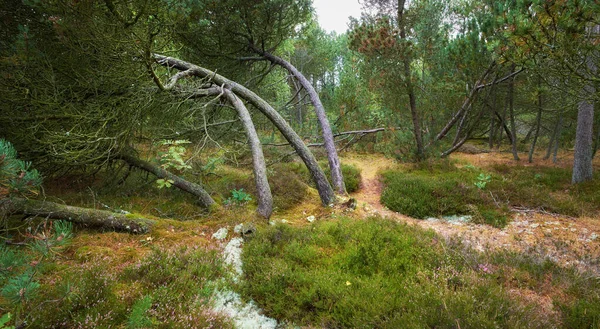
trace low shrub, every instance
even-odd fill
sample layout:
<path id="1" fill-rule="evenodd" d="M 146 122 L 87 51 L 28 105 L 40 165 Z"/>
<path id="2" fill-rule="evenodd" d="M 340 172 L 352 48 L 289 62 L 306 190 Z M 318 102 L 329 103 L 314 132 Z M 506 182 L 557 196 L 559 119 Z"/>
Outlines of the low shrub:
<path id="1" fill-rule="evenodd" d="M 390 209 L 417 218 L 424 219 L 430 217 L 461 215 L 471 215 L 475 222 L 500 227 L 506 226 L 508 209 L 499 208 L 486 190 L 495 182 L 482 183 L 478 181 L 476 173 L 464 172 L 444 166 L 433 171 L 420 169 L 407 172 L 392 170 L 383 173 L 383 182 L 385 186 L 381 196 L 381 202 Z M 480 183 L 480 188 L 475 184 Z"/>
<path id="2" fill-rule="evenodd" d="M 494 275 L 483 271 L 474 263 L 468 263 L 458 250 L 449 250 L 433 232 L 381 219 L 371 219 L 360 221 L 342 219 L 335 222 L 320 222 L 306 228 L 295 228 L 283 225 L 265 228 L 245 246 L 243 255 L 245 280 L 241 288 L 244 294 L 258 303 L 269 316 L 303 326 L 337 328 L 454 328 L 458 326 L 466 328 L 513 327 L 527 326 L 543 328 L 552 324 L 532 321 L 524 307 L 512 300 Z"/>
<path id="3" fill-rule="evenodd" d="M 273 167 L 268 177 L 274 203 L 274 207 L 279 210 L 288 210 L 302 203 L 308 195 L 308 185 L 303 181 L 301 179 L 295 171 L 288 168 L 291 166 L 284 164 L 278 164 Z"/>

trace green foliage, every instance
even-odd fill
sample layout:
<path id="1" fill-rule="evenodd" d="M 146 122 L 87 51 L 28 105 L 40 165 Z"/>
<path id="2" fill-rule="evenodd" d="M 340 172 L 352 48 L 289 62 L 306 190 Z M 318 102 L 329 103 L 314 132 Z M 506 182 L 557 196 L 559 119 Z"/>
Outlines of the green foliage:
<path id="1" fill-rule="evenodd" d="M 32 236 L 35 241 L 31 244 L 31 248 L 45 257 L 59 253 L 66 246 L 70 244 L 72 236 L 72 223 L 67 221 L 56 221 L 48 225 L 47 222 L 41 232 Z"/>
<path id="2" fill-rule="evenodd" d="M 32 304 L 26 311 L 35 310 L 33 328 L 51 328 L 56 327 L 81 328 L 105 328 L 112 327 L 135 328 L 231 328 L 230 324 L 221 316 L 210 312 L 209 299 L 213 290 L 212 283 L 225 275 L 218 251 L 205 248 L 180 248 L 172 250 L 160 250 L 157 246 L 144 258 L 127 266 L 121 271 L 114 271 L 103 261 L 104 257 L 89 259 L 80 267 L 57 268 L 52 274 L 61 278 L 61 282 L 70 282 L 66 289 L 64 283 L 44 284 Z M 71 291 L 65 295 L 65 290 Z"/>
<path id="3" fill-rule="evenodd" d="M 481 190 L 485 189 L 486 185 L 491 181 L 491 175 L 487 175 L 483 173 L 480 173 L 476 180 L 474 184 L 477 188 Z"/>
<path id="4" fill-rule="evenodd" d="M 361 181 L 361 170 L 354 165 L 346 164 L 342 164 L 342 172 L 347 192 L 350 193 L 356 192 L 360 187 Z"/>
<path id="5" fill-rule="evenodd" d="M 11 321 L 12 317 L 11 313 L 7 313 L 3 315 L 0 318 L 0 329 L 14 329 L 14 326 L 10 326 L 7 324 Z"/>
<path id="6" fill-rule="evenodd" d="M 295 228 L 285 225 L 279 225 L 262 230 L 245 246 L 243 255 L 245 280 L 241 289 L 246 296 L 256 301 L 268 315 L 304 326 L 324 326 L 334 328 L 419 328 L 424 327 L 455 328 L 458 320 L 461 327 L 477 328 L 500 327 L 519 327 L 521 323 L 544 328 L 549 322 L 529 322 L 534 317 L 509 296 L 493 275 L 480 269 L 486 267 L 472 257 L 467 258 L 462 255 L 460 246 L 443 246 L 441 240 L 430 232 L 385 220 L 372 218 L 364 221 L 345 219 L 333 222 L 320 222 L 307 228 Z"/>
<path id="7" fill-rule="evenodd" d="M 278 164 L 273 166 L 268 176 L 269 184 L 273 195 L 274 207 L 278 210 L 282 211 L 291 209 L 303 202 L 308 195 L 308 186 L 296 172 L 289 168 L 295 165 L 292 162 L 287 164 Z"/>
<path id="8" fill-rule="evenodd" d="M 226 201 L 225 199 L 225 204 L 228 205 L 240 206 L 244 205 L 252 200 L 250 194 L 246 193 L 243 188 L 242 188 L 238 190 L 234 189 L 231 191 L 231 195 Z"/>
<path id="9" fill-rule="evenodd" d="M 129 316 L 127 320 L 127 328 L 131 329 L 146 328 L 153 326 L 153 321 L 147 315 L 148 310 L 152 307 L 153 300 L 152 296 L 145 296 L 135 302 L 133 306 Z"/>
<path id="10" fill-rule="evenodd" d="M 164 140 L 160 142 L 160 146 L 167 146 L 167 151 L 159 152 L 161 167 L 166 170 L 173 169 L 177 171 L 182 171 L 186 169 L 191 169 L 191 166 L 186 163 L 183 158 L 186 152 L 186 148 L 182 145 L 191 143 L 190 141 L 184 140 Z"/>
<path id="11" fill-rule="evenodd" d="M 484 181 L 477 181 L 481 186 L 476 189 L 465 183 L 473 180 L 473 174 L 460 171 L 453 166 L 443 162 L 436 164 L 437 169 L 432 168 L 428 170 L 416 169 L 409 172 L 404 172 L 391 170 L 383 173 L 383 179 L 385 186 L 381 196 L 382 203 L 392 210 L 417 218 L 424 219 L 430 217 L 461 215 L 471 215 L 475 221 L 503 228 L 507 220 L 507 210 L 498 207 L 490 195 L 479 191 L 488 185 L 487 175 L 481 173 L 477 178 L 481 177 Z"/>
<path id="12" fill-rule="evenodd" d="M 0 198 L 8 196 L 20 195 L 25 196 L 37 194 L 38 189 L 42 182 L 42 178 L 36 169 L 31 169 L 31 163 L 17 159 L 17 152 L 11 143 L 3 139 L 0 139 Z"/>
<path id="13" fill-rule="evenodd" d="M 40 287 L 39 283 L 33 280 L 34 275 L 33 271 L 29 269 L 25 272 L 21 274 L 14 276 L 7 281 L 5 285 L 1 288 L 0 292 L 2 296 L 12 303 L 16 305 L 30 301 L 36 295 L 37 291 Z"/>

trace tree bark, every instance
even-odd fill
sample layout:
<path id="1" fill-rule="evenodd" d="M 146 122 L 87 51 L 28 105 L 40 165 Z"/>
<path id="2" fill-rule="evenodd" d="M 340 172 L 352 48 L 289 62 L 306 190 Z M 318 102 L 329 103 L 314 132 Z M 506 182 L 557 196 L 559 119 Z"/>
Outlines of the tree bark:
<path id="1" fill-rule="evenodd" d="M 192 71 L 193 75 L 202 78 L 206 78 L 221 86 L 227 85 L 235 94 L 254 106 L 266 116 L 279 130 L 304 162 L 312 176 L 323 204 L 328 205 L 335 203 L 335 194 L 323 171 L 319 166 L 314 156 L 293 129 L 289 125 L 282 116 L 265 101 L 253 92 L 241 85 L 209 70 L 177 59 L 156 54 L 154 56 L 159 64 L 165 66 L 177 69 L 183 71 Z"/>
<path id="2" fill-rule="evenodd" d="M 514 75 L 510 80 L 508 91 L 508 96 L 507 94 L 508 99 L 509 113 L 511 125 L 512 145 L 512 152 L 514 160 L 520 161 L 518 154 L 517 147 L 517 136 L 515 119 L 514 108 Z M 515 69 L 514 63 L 511 67 L 511 74 Z"/>
<path id="3" fill-rule="evenodd" d="M 540 76 L 538 83 L 538 111 L 536 121 L 536 127 L 532 144 L 530 150 L 528 159 L 529 163 L 533 163 L 533 156 L 540 130 L 541 126 L 541 119 L 543 107 L 542 101 L 541 78 Z"/>
<path id="4" fill-rule="evenodd" d="M 258 54 L 264 57 L 269 61 L 284 68 L 293 75 L 308 94 L 312 104 L 314 106 L 316 115 L 320 125 L 324 143 L 327 154 L 333 185 L 339 194 L 343 195 L 347 194 L 342 174 L 340 161 L 337 152 L 332 131 L 323 105 L 314 87 L 302 73 L 297 68 L 287 61 L 266 51 L 257 48 L 252 45 L 252 49 Z"/>
<path id="5" fill-rule="evenodd" d="M 575 184 L 581 183 L 592 179 L 593 177 L 592 155 L 593 139 L 593 129 L 594 107 L 593 103 L 588 100 L 581 100 L 578 105 L 578 111 L 574 160 L 573 168 L 572 183 Z M 590 84 L 584 87 L 584 94 L 592 96 L 595 91 L 594 86 Z"/>
<path id="6" fill-rule="evenodd" d="M 559 133 L 561 129 L 562 121 L 562 113 L 559 113 L 559 118 L 558 118 L 549 143 L 546 154 L 543 159 L 546 160 L 550 158 L 555 143 L 558 144 L 559 137 Z"/>
<path id="7" fill-rule="evenodd" d="M 169 172 L 164 169 L 149 162 L 145 161 L 126 153 L 121 153 L 115 157 L 126 162 L 130 165 L 141 169 L 151 173 L 157 177 L 163 179 L 168 179 L 172 181 L 174 186 L 197 197 L 199 203 L 202 207 L 209 208 L 216 203 L 205 190 L 202 186 L 188 181 L 180 177 Z"/>
<path id="8" fill-rule="evenodd" d="M 573 185 L 587 181 L 592 180 L 593 176 L 593 137 L 594 115 L 594 103 L 590 98 L 597 92 L 593 81 L 587 80 L 581 92 L 581 100 L 578 105 L 578 111 L 574 159 L 572 181 Z M 584 59 L 589 73 L 586 74 L 594 76 L 597 74 L 597 68 L 591 54 L 588 54 Z M 600 35 L 600 25 L 597 25 L 590 29 L 596 36 Z"/>
<path id="9" fill-rule="evenodd" d="M 0 201 L 0 215 L 4 214 L 9 215 L 21 214 L 31 216 L 38 216 L 53 219 L 64 220 L 88 226 L 101 227 L 138 234 L 149 232 L 154 222 L 154 221 L 140 217 L 115 213 L 103 210 L 90 209 L 64 205 L 47 201 L 32 200 L 19 198 L 5 198 Z"/>
<path id="10" fill-rule="evenodd" d="M 243 125 L 251 148 L 255 182 L 258 196 L 258 207 L 257 212 L 262 216 L 268 219 L 271 215 L 273 210 L 273 199 L 270 187 L 268 182 L 266 166 L 262 146 L 248 110 L 241 100 L 234 95 L 230 90 L 224 89 L 223 92 L 228 101 L 234 106 Z"/>
<path id="11" fill-rule="evenodd" d="M 421 127 L 421 121 L 416 104 L 416 97 L 412 80 L 412 74 L 410 66 L 411 64 L 411 59 L 408 55 L 409 51 L 406 51 L 402 57 L 403 67 L 406 82 L 406 91 L 409 98 L 409 103 L 416 145 L 417 146 L 416 155 L 418 161 L 423 160 L 425 156 Z M 405 0 L 398 0 L 398 24 L 400 31 L 400 37 L 402 40 L 406 40 L 406 30 L 404 18 L 404 10 Z"/>

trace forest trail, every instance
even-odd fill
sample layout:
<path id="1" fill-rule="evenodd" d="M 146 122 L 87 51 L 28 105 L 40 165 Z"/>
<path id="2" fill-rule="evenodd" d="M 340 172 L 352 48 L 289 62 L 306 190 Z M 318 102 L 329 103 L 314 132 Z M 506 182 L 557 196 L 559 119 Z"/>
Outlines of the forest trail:
<path id="1" fill-rule="evenodd" d="M 390 210 L 379 202 L 383 187 L 379 176 L 383 170 L 403 166 L 381 155 L 371 154 L 369 155 L 350 155 L 343 158 L 344 162 L 360 168 L 362 177 L 361 188 L 350 196 L 357 200 L 357 212 L 364 217 L 376 215 L 433 230 L 448 239 L 454 238 L 481 252 L 503 249 L 534 255 L 541 259 L 548 258 L 564 266 L 574 266 L 582 270 L 588 270 L 600 275 L 600 219 L 586 217 L 576 218 L 534 210 L 514 210 L 511 222 L 505 228 L 500 229 L 489 226 L 456 221 L 438 220 L 418 220 Z M 502 155 L 482 154 L 478 155 L 457 154 L 471 163 L 480 163 L 491 160 L 486 158 L 498 158 Z"/>

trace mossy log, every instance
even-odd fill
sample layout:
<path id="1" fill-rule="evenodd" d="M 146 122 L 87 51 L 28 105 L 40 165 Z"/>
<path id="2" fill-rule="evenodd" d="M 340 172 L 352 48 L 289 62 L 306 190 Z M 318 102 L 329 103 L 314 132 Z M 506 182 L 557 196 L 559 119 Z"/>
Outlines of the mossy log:
<path id="1" fill-rule="evenodd" d="M 19 214 L 44 217 L 51 219 L 65 220 L 71 222 L 93 227 L 100 227 L 133 233 L 148 233 L 155 221 L 136 216 L 115 213 L 108 211 L 70 206 L 48 201 L 32 200 L 20 198 L 5 198 L 0 201 L 0 215 L 15 215 Z"/>

